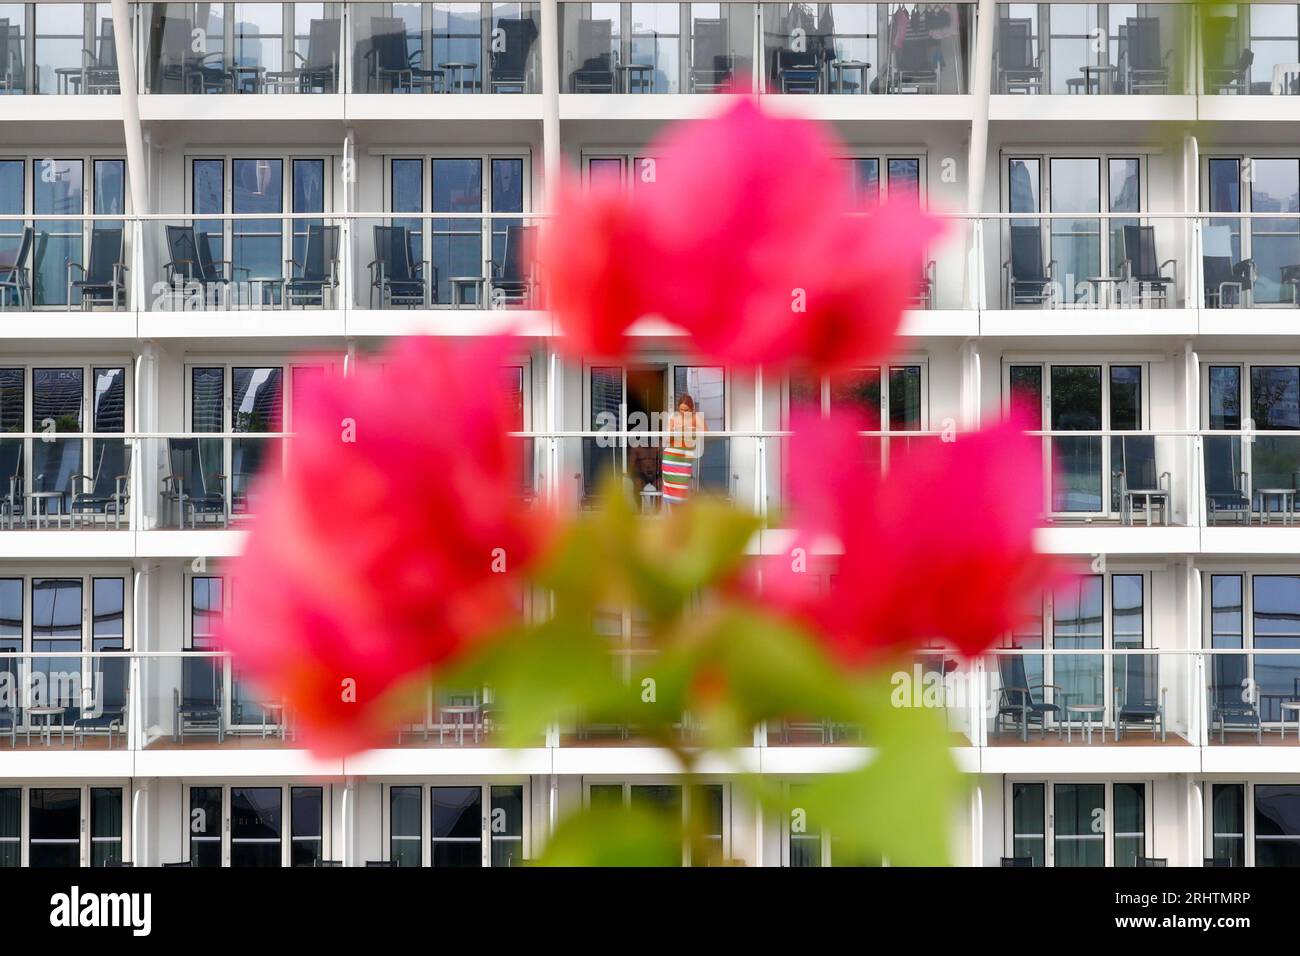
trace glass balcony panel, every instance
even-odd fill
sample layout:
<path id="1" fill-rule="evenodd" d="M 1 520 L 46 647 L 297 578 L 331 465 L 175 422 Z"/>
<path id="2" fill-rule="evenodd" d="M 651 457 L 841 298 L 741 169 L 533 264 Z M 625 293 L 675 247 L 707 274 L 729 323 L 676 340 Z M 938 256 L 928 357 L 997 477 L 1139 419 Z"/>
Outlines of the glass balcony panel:
<path id="1" fill-rule="evenodd" d="M 540 93 L 540 5 L 536 3 L 361 3 L 352 5 L 352 91 L 356 93 Z"/>
<path id="2" fill-rule="evenodd" d="M 1110 95 L 1182 94 L 1187 92 L 1185 49 L 1191 19 L 1183 5 L 1174 3 L 1104 4 L 1061 3 L 1047 5 L 999 4 L 995 41 L 994 93 L 1007 94 Z"/>
<path id="3" fill-rule="evenodd" d="M 560 3 L 561 56 L 561 92 L 645 94 L 668 93 L 716 93 L 753 89 L 753 46 L 757 7 L 746 3 L 649 3 L 627 5 Z"/>
<path id="4" fill-rule="evenodd" d="M 983 709 L 988 746 L 1107 744 L 1186 746 L 1194 743 L 1192 701 L 1196 657 L 1188 652 L 1162 652 L 1159 648 L 1105 649 L 1100 617 L 1100 591 L 1096 595 L 1078 594 L 1078 600 L 1064 603 L 1065 616 L 1056 618 L 1051 648 L 1041 648 L 1042 634 L 1030 637 L 1033 648 L 997 650 L 985 658 L 990 696 Z"/>
<path id="5" fill-rule="evenodd" d="M 183 217 L 147 221 L 143 224 L 145 289 L 150 311 L 275 311 L 291 309 L 336 309 L 341 307 L 344 220 L 326 215 L 283 217 L 271 213 L 251 214 L 218 219 Z M 236 202 L 246 208 L 269 208 L 282 203 L 274 185 L 261 186 L 262 177 L 270 184 L 277 183 L 278 173 L 262 176 L 250 165 L 248 180 L 236 186 Z M 256 194 L 262 188 L 268 195 Z"/>
<path id="6" fill-rule="evenodd" d="M 545 288 L 532 261 L 533 247 L 542 218 L 516 214 L 515 207 L 522 206 L 522 194 L 511 192 L 494 162 L 494 216 L 465 215 L 465 211 L 478 212 L 482 169 L 466 167 L 464 161 L 448 161 L 434 170 L 434 204 L 439 207 L 434 213 L 352 219 L 356 248 L 356 307 L 374 309 L 543 309 Z"/>
<path id="7" fill-rule="evenodd" d="M 342 4 L 252 2 L 215 4 L 164 3 L 145 4 L 142 25 L 145 37 L 145 82 L 142 92 L 160 94 L 295 94 L 340 92 L 340 75 L 343 51 Z"/>
<path id="8" fill-rule="evenodd" d="M 271 434 L 254 433 L 246 436 L 236 433 L 215 436 L 190 433 L 166 438 L 138 439 L 145 468 L 142 474 L 143 518 L 146 528 L 181 530 L 237 528 L 259 512 L 261 504 L 256 477 L 282 468 L 287 438 Z"/>
<path id="9" fill-rule="evenodd" d="M 12 745 L 32 749 L 97 750 L 126 749 L 131 659 L 126 653 L 77 653 L 80 643 L 79 622 L 61 621 L 57 611 L 45 619 L 52 623 L 32 635 L 32 653 L 21 653 L 15 641 L 0 638 L 0 681 L 5 689 L 0 704 L 0 739 L 10 736 Z M 43 598 L 80 600 L 80 578 L 63 580 L 41 579 L 35 581 L 33 598 L 39 606 Z"/>
<path id="10" fill-rule="evenodd" d="M 45 94 L 78 95 L 115 94 L 119 92 L 117 59 L 110 3 L 1 3 L 0 8 L 0 94 Z"/>

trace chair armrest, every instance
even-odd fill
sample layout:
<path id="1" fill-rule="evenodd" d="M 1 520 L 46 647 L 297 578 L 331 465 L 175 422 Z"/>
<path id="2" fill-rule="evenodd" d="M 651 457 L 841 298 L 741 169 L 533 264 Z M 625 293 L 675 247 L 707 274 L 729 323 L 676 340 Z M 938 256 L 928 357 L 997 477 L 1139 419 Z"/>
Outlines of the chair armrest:
<path id="1" fill-rule="evenodd" d="M 71 274 L 73 269 L 77 269 L 84 278 L 85 272 L 85 268 L 78 262 L 68 259 L 65 262 L 68 281 L 71 281 Z"/>

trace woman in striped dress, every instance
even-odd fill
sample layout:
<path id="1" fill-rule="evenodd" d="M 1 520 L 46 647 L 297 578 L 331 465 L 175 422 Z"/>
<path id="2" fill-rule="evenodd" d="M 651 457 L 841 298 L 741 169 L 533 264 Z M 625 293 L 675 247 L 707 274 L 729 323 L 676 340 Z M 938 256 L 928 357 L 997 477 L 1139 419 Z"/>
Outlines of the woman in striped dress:
<path id="1" fill-rule="evenodd" d="M 662 499 L 666 507 L 685 503 L 689 496 L 693 480 L 694 463 L 700 457 L 699 434 L 705 431 L 704 417 L 696 410 L 695 402 L 691 395 L 684 393 L 678 398 L 676 411 L 669 416 L 662 466 Z"/>

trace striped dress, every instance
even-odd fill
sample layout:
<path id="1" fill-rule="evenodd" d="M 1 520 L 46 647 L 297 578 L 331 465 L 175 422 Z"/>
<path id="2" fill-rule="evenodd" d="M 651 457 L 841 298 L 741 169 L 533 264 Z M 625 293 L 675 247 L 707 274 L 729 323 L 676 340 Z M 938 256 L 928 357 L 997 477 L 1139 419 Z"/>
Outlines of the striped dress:
<path id="1" fill-rule="evenodd" d="M 681 504 L 687 501 L 690 489 L 695 453 L 693 449 L 668 446 L 663 449 L 662 473 L 663 501 L 672 504 Z"/>

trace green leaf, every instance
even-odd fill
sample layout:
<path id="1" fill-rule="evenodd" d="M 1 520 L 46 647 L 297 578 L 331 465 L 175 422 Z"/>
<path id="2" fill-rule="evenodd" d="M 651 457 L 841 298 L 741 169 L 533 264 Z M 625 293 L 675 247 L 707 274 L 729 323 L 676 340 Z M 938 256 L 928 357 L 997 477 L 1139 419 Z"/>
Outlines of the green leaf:
<path id="1" fill-rule="evenodd" d="M 680 822 L 665 814 L 634 807 L 624 808 L 595 808 L 574 814 L 561 821 L 538 863 L 544 866 L 679 866 L 682 861 L 683 832 Z"/>

